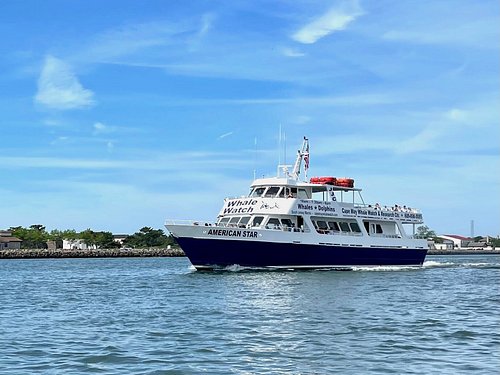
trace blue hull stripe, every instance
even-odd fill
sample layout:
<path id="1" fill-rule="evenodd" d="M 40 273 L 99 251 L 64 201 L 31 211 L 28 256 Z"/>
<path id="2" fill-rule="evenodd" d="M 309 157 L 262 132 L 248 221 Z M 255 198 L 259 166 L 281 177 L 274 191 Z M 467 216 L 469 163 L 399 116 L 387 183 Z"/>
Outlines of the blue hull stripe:
<path id="1" fill-rule="evenodd" d="M 287 266 L 294 267 L 351 266 L 412 265 L 417 266 L 423 264 L 428 249 L 375 248 L 316 245 L 285 243 L 257 242 L 233 240 L 207 239 L 180 237 L 177 241 L 193 265 L 198 267 L 229 266 L 235 264 L 246 267 L 274 267 Z"/>

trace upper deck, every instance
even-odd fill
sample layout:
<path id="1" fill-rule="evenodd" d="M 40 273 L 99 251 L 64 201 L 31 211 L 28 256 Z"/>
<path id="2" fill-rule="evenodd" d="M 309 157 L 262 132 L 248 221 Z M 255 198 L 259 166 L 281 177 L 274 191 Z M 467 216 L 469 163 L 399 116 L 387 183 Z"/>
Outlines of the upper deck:
<path id="1" fill-rule="evenodd" d="M 422 214 L 418 209 L 398 205 L 390 206 L 382 206 L 378 204 L 368 204 L 364 202 L 359 188 L 354 188 L 315 184 L 304 182 L 299 182 L 292 179 L 276 178 L 255 179 L 248 195 L 240 198 L 229 198 L 225 200 L 224 205 L 218 216 L 228 216 L 246 214 L 273 215 L 298 215 L 328 217 L 355 217 L 376 219 L 380 221 L 399 221 L 403 223 L 419 224 L 423 222 Z"/>
<path id="2" fill-rule="evenodd" d="M 251 215 L 280 215 L 326 217 L 366 218 L 381 221 L 397 221 L 404 224 L 421 224 L 423 220 L 421 211 L 403 205 L 383 206 L 378 203 L 370 204 L 365 203 L 361 194 L 362 189 L 354 187 L 354 180 L 347 178 L 323 177 L 315 177 L 307 182 L 307 173 L 309 162 L 309 143 L 305 137 L 302 147 L 298 152 L 294 166 L 290 170 L 288 165 L 279 165 L 276 177 L 255 179 L 251 185 L 249 195 L 238 198 L 227 198 L 218 216 Z M 299 178 L 303 160 L 305 182 Z"/>

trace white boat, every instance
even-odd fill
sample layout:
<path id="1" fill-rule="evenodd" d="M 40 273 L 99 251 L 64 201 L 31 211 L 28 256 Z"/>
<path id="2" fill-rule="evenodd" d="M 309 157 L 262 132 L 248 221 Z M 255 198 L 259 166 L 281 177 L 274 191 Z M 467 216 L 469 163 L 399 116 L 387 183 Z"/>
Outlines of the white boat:
<path id="1" fill-rule="evenodd" d="M 309 165 L 309 142 L 305 137 L 293 166 L 279 165 L 276 177 L 255 179 L 251 185 L 249 195 L 237 198 L 226 198 L 215 222 L 167 220 L 165 226 L 174 237 L 196 269 L 212 269 L 230 266 L 298 269 L 303 268 L 311 269 L 320 268 L 349 269 L 361 266 L 422 266 L 428 250 L 427 240 L 414 237 L 416 225 L 423 224 L 422 213 L 417 209 L 397 205 L 389 207 L 377 204 L 365 204 L 360 189 L 354 187 L 354 180 L 349 178 L 314 177 L 307 181 L 307 173 Z M 303 169 L 305 178 L 301 180 L 300 175 Z"/>

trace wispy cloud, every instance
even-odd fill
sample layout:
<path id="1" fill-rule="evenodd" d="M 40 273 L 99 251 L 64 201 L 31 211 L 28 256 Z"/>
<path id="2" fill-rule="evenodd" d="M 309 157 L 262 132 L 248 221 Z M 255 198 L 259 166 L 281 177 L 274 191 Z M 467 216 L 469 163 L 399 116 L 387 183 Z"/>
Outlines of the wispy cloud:
<path id="1" fill-rule="evenodd" d="M 379 105 L 400 103 L 408 100 L 401 95 L 399 96 L 384 93 L 380 94 L 376 93 L 374 94 L 346 95 L 347 96 L 312 96 L 290 97 L 264 98 L 242 99 L 208 99 L 184 101 L 170 101 L 165 104 L 172 105 L 250 105 L 304 105 L 327 106 L 360 106 Z"/>
<path id="2" fill-rule="evenodd" d="M 149 22 L 149 23 L 126 25 L 120 28 L 110 29 L 103 33 L 96 35 L 90 43 L 85 46 L 76 54 L 76 58 L 83 61 L 98 62 L 106 61 L 112 59 L 133 54 L 147 48 L 156 47 L 168 44 L 176 34 L 181 33 L 186 29 L 176 27 L 170 23 L 162 22 Z"/>
<path id="3" fill-rule="evenodd" d="M 182 152 L 174 156 L 167 154 L 154 154 L 145 156 L 140 160 L 107 159 L 89 158 L 76 158 L 33 156 L 0 156 L 0 164 L 4 169 L 17 168 L 54 168 L 80 170 L 116 170 L 131 169 L 158 171 L 176 171 L 191 170 L 198 168 L 202 170 L 223 164 L 228 168 L 237 168 L 250 163 L 245 157 L 245 155 L 231 153 L 217 152 L 197 152 Z M 111 150 L 114 146 L 114 141 L 106 141 L 106 146 Z"/>
<path id="4" fill-rule="evenodd" d="M 45 60 L 38 82 L 38 92 L 36 93 L 35 100 L 36 103 L 51 109 L 63 110 L 83 108 L 91 106 L 95 104 L 92 91 L 84 88 L 81 84 L 69 65 L 61 59 L 48 55 Z"/>
<path id="5" fill-rule="evenodd" d="M 199 44 L 201 39 L 207 35 L 212 28 L 216 16 L 212 13 L 206 13 L 198 17 L 191 17 L 180 20 L 163 20 L 140 23 L 134 23 L 126 24 L 118 28 L 111 28 L 96 35 L 73 55 L 74 59 L 82 62 L 101 63 L 112 63 L 122 65 L 156 66 L 156 61 L 164 61 L 166 56 L 177 57 L 188 51 L 193 50 Z"/>
<path id="6" fill-rule="evenodd" d="M 234 132 L 232 131 L 230 132 L 228 132 L 223 134 L 218 137 L 219 141 L 220 140 L 232 135 Z"/>
<path id="7" fill-rule="evenodd" d="M 498 27 L 491 25 L 487 22 L 481 23 L 473 23 L 466 25 L 449 25 L 427 29 L 419 28 L 416 30 L 406 29 L 398 29 L 387 31 L 382 35 L 383 39 L 390 41 L 406 42 L 426 45 L 436 45 L 445 44 L 470 46 L 476 48 L 483 48 L 498 49 L 498 39 L 500 35 Z"/>
<path id="8" fill-rule="evenodd" d="M 107 134 L 111 133 L 115 131 L 115 127 L 103 124 L 102 122 L 95 122 L 93 126 L 93 133 L 94 135 Z"/>
<path id="9" fill-rule="evenodd" d="M 285 47 L 281 49 L 283 55 L 287 57 L 302 57 L 306 56 L 306 54 L 295 49 L 287 47 Z"/>
<path id="10" fill-rule="evenodd" d="M 316 42 L 320 39 L 336 31 L 344 30 L 348 24 L 352 22 L 364 13 L 358 1 L 352 0 L 354 1 L 345 2 L 328 10 L 327 12 L 306 25 L 292 35 L 292 39 L 298 42 L 306 44 L 312 44 Z"/>
<path id="11" fill-rule="evenodd" d="M 200 29 L 198 33 L 199 36 L 203 36 L 208 33 L 208 32 L 212 27 L 213 23 L 215 19 L 215 15 L 212 13 L 205 13 L 201 18 L 201 25 Z"/>

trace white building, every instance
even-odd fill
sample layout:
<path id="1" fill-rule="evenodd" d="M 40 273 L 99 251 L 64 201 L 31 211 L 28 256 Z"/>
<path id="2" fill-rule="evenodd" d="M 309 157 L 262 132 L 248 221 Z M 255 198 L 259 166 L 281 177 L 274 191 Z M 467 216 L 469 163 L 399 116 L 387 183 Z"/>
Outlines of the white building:
<path id="1" fill-rule="evenodd" d="M 469 242 L 473 240 L 470 238 L 457 235 L 439 235 L 438 237 L 449 243 L 450 240 L 453 244 L 453 248 L 463 248 L 468 246 Z"/>
<path id="2" fill-rule="evenodd" d="M 80 239 L 69 240 L 65 239 L 63 241 L 63 249 L 66 250 L 84 250 L 97 249 L 97 246 L 93 245 L 89 245 L 85 244 L 84 240 Z"/>

